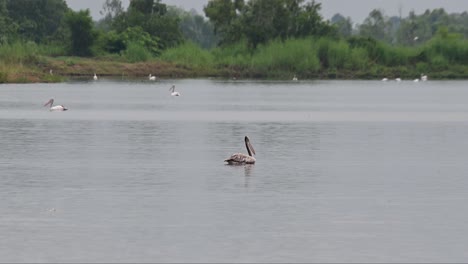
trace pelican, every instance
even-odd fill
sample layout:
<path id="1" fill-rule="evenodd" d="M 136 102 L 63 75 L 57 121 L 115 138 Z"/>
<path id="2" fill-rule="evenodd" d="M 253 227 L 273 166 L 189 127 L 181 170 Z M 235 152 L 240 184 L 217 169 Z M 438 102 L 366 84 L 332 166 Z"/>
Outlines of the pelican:
<path id="1" fill-rule="evenodd" d="M 152 74 L 149 74 L 148 79 L 151 81 L 155 81 L 156 80 L 156 76 L 152 76 Z"/>
<path id="2" fill-rule="evenodd" d="M 53 98 L 51 99 L 45 104 L 44 103 L 44 107 L 46 106 L 50 106 L 50 111 L 67 111 L 68 109 L 62 105 L 53 106 L 54 100 Z"/>
<path id="3" fill-rule="evenodd" d="M 384 81 L 384 82 L 389 80 L 387 79 L 389 78 L 383 78 L 382 81 Z"/>
<path id="4" fill-rule="evenodd" d="M 427 81 L 428 79 L 427 75 L 421 74 L 421 81 Z"/>
<path id="5" fill-rule="evenodd" d="M 180 93 L 175 91 L 175 85 L 172 85 L 170 89 L 168 90 L 171 91 L 172 91 L 171 96 L 180 96 Z"/>
<path id="6" fill-rule="evenodd" d="M 244 139 L 248 154 L 238 153 L 231 155 L 232 156 L 224 161 L 231 165 L 251 164 L 255 164 L 256 160 L 252 155 L 252 154 L 256 154 L 254 149 L 249 140 L 248 136 L 245 136 L 245 139 Z"/>
<path id="7" fill-rule="evenodd" d="M 94 78 L 94 80 L 98 80 L 98 78 L 95 72 L 94 74 L 93 80 Z"/>
<path id="8" fill-rule="evenodd" d="M 396 78 L 395 81 L 400 82 L 401 82 L 401 78 Z"/>
<path id="9" fill-rule="evenodd" d="M 298 81 L 298 79 L 296 75 L 295 74 L 292 80 L 294 81 Z"/>

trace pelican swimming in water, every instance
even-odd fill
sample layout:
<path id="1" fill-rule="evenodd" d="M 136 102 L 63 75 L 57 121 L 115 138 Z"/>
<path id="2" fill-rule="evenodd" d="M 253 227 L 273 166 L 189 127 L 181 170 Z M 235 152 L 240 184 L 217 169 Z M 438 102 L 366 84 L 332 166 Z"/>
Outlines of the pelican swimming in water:
<path id="1" fill-rule="evenodd" d="M 168 90 L 171 91 L 172 91 L 171 96 L 180 96 L 180 93 L 175 91 L 175 85 L 172 85 L 170 89 Z"/>
<path id="2" fill-rule="evenodd" d="M 427 81 L 428 79 L 427 75 L 421 74 L 421 81 Z"/>
<path id="3" fill-rule="evenodd" d="M 45 105 L 44 103 L 44 107 L 46 106 L 50 106 L 50 111 L 67 111 L 68 109 L 62 105 L 53 106 L 54 100 L 55 99 L 50 99 Z"/>
<path id="4" fill-rule="evenodd" d="M 155 81 L 156 80 L 156 76 L 152 76 L 152 74 L 149 74 L 148 79 L 151 81 Z"/>
<path id="5" fill-rule="evenodd" d="M 232 156 L 224 161 L 231 165 L 251 164 L 255 164 L 256 160 L 251 154 L 255 155 L 256 154 L 254 149 L 249 140 L 248 136 L 245 136 L 245 139 L 244 139 L 248 154 L 238 153 L 231 155 Z"/>
<path id="6" fill-rule="evenodd" d="M 295 74 L 292 80 L 294 81 L 298 81 L 298 79 L 296 75 Z"/>
<path id="7" fill-rule="evenodd" d="M 99 79 L 98 78 L 96 74 L 97 73 L 94 73 L 94 77 L 93 78 L 95 81 Z"/>

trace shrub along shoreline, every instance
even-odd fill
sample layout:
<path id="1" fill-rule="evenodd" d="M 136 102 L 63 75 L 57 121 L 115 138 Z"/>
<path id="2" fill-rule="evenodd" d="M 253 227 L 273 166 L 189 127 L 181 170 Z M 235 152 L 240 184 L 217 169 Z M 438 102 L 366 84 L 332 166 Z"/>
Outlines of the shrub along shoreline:
<path id="1" fill-rule="evenodd" d="M 46 59 L 50 62 L 39 66 L 23 64 L 5 65 L 0 66 L 0 83 L 49 83 L 64 82 L 73 78 L 92 78 L 94 72 L 101 77 L 128 79 L 139 78 L 146 78 L 150 74 L 162 79 L 167 78 L 175 79 L 194 78 L 255 79 L 286 80 L 291 80 L 296 75 L 299 79 L 334 80 L 379 80 L 383 78 L 393 79 L 398 78 L 412 80 L 419 77 L 421 73 L 429 74 L 431 80 L 457 80 L 468 79 L 468 66 L 458 65 L 453 65 L 441 71 L 419 71 L 414 68 L 402 66 L 396 67 L 380 67 L 363 70 L 343 70 L 329 69 L 298 74 L 294 71 L 286 71 L 276 70 L 270 71 L 232 66 L 226 66 L 222 68 L 204 67 L 158 61 L 134 63 L 128 63 L 108 61 L 103 61 L 99 59 L 77 59 L 72 58 Z M 71 66 L 69 61 L 76 61 Z"/>
<path id="2" fill-rule="evenodd" d="M 348 39 L 316 38 L 291 39 L 283 41 L 277 40 L 251 50 L 246 42 L 241 42 L 228 46 L 205 50 L 195 44 L 188 42 L 166 50 L 157 57 L 144 56 L 136 62 L 129 52 L 121 55 L 102 55 L 90 58 L 61 56 L 66 53 L 60 47 L 39 45 L 32 42 L 11 44 L 0 46 L 0 83 L 55 82 L 65 81 L 70 77 L 91 76 L 95 73 L 101 76 L 128 78 L 146 77 L 150 74 L 163 78 L 192 78 L 207 77 L 249 79 L 274 79 L 291 80 L 295 74 L 300 79 L 378 79 L 387 78 L 416 79 L 423 73 L 429 75 L 431 79 L 468 79 L 468 41 L 458 36 L 442 32 L 435 38 L 423 45 L 411 47 L 393 46 L 368 38 L 352 37 Z"/>

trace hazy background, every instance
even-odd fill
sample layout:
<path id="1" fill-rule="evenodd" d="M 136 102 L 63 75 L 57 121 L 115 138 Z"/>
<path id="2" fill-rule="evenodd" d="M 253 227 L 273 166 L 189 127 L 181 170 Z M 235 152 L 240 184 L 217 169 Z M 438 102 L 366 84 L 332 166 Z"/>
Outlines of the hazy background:
<path id="1" fill-rule="evenodd" d="M 448 13 L 468 11 L 468 1 L 464 0 L 407 0 L 403 1 L 385 0 L 319 0 L 318 2 L 322 3 L 322 10 L 321 12 L 325 19 L 330 19 L 335 13 L 340 13 L 346 17 L 351 17 L 354 23 L 361 23 L 368 15 L 371 10 L 377 8 L 383 10 L 385 14 L 390 16 L 398 15 L 401 6 L 402 16 L 405 18 L 412 9 L 418 14 L 422 13 L 427 9 L 444 8 Z M 96 19 L 100 18 L 99 10 L 100 11 L 105 0 L 65 0 L 71 8 L 76 10 L 89 8 L 94 18 Z M 187 10 L 194 9 L 203 14 L 203 8 L 208 2 L 208 0 L 163 0 L 162 2 L 167 4 L 181 7 Z M 128 7 L 129 0 L 122 0 L 123 6 Z"/>

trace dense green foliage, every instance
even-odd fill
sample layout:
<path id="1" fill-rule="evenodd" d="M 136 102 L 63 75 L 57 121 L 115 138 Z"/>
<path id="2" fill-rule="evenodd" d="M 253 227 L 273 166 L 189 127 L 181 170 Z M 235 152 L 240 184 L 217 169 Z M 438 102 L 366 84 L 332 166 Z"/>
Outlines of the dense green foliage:
<path id="1" fill-rule="evenodd" d="M 92 20 L 90 16 L 89 9 L 84 11 L 79 11 L 77 12 L 69 11 L 66 16 L 65 19 L 66 24 L 69 25 L 71 36 L 70 54 L 78 56 L 86 56 L 91 55 L 91 47 L 95 41 L 96 35 L 93 31 L 93 24 Z"/>
<path id="2" fill-rule="evenodd" d="M 245 38 L 250 46 L 254 49 L 258 44 L 263 44 L 278 38 L 284 40 L 291 38 L 332 34 L 334 29 L 324 21 L 319 12 L 321 4 L 314 1 L 308 2 L 304 0 L 252 0 L 245 2 L 242 0 L 211 0 L 205 8 L 205 13 L 213 23 L 215 27 L 215 32 L 220 35 L 222 44 L 231 44 Z"/>
<path id="3" fill-rule="evenodd" d="M 417 16 L 413 11 L 408 17 L 389 17 L 379 10 L 373 10 L 361 24 L 354 27 L 350 18 L 337 13 L 329 22 L 320 16 L 321 4 L 314 0 L 209 0 L 204 9 L 206 17 L 190 11 L 167 5 L 160 0 L 131 0 L 128 7 L 124 7 L 121 0 L 106 0 L 101 13 L 104 17 L 99 21 L 92 21 L 89 10 L 71 11 L 64 0 L 0 0 L 0 76 L 3 80 L 9 64 L 45 66 L 47 56 L 70 56 L 97 57 L 113 61 L 134 63 L 139 62 L 153 63 L 170 62 L 187 71 L 191 70 L 205 74 L 253 77 L 290 77 L 295 74 L 304 77 L 337 78 L 416 77 L 423 72 L 435 77 L 468 77 L 468 13 L 448 14 L 442 9 L 429 10 Z M 67 59 L 66 65 L 73 66 L 75 59 Z"/>
<path id="4" fill-rule="evenodd" d="M 6 7 L 8 11 L 9 20 L 15 23 L 13 36 L 20 39 L 31 40 L 37 42 L 49 41 L 58 38 L 63 25 L 62 20 L 68 10 L 68 8 L 64 0 L 37 0 L 33 1 L 29 0 L 2 0 L 6 3 Z"/>
<path id="5" fill-rule="evenodd" d="M 63 55 L 93 56 L 108 53 L 120 54 L 125 57 L 132 52 L 125 51 L 130 47 L 134 51 L 136 46 L 145 49 L 150 58 L 160 55 L 161 50 L 179 45 L 187 39 L 206 47 L 212 47 L 216 40 L 210 24 L 201 16 L 170 7 L 158 0 L 133 0 L 125 10 L 120 0 L 105 0 L 101 14 L 105 17 L 97 23 L 93 22 L 89 12 L 84 10 L 76 12 L 69 9 L 64 0 L 0 0 L 0 44 L 11 44 L 18 41 L 23 42 L 32 41 L 36 43 L 47 44 L 60 43 L 68 52 Z"/>
<path id="6" fill-rule="evenodd" d="M 413 11 L 405 18 L 394 16 L 390 17 L 386 16 L 381 10 L 375 9 L 370 12 L 369 16 L 365 19 L 363 23 L 355 28 L 356 34 L 384 41 L 391 44 L 396 44 L 409 46 L 420 45 L 425 43 L 435 37 L 439 29 L 443 27 L 448 29 L 451 33 L 457 33 L 468 38 L 468 13 L 464 12 L 459 14 L 449 14 L 443 9 L 426 10 L 422 15 L 416 15 Z M 336 17 L 341 18 L 331 22 L 341 28 L 343 21 L 343 16 L 337 13 Z"/>
<path id="7" fill-rule="evenodd" d="M 213 47 L 217 45 L 218 39 L 214 32 L 214 28 L 212 24 L 205 20 L 205 18 L 194 11 L 188 12 L 176 7 L 168 7 L 168 14 L 175 17 L 179 17 L 180 21 L 180 28 L 183 35 L 185 39 L 189 41 L 197 44 L 203 48 L 208 49 Z"/>
<path id="8" fill-rule="evenodd" d="M 211 53 L 204 51 L 200 48 L 193 45 L 179 47 L 165 51 L 161 56 L 166 60 L 187 66 L 197 66 L 202 65 L 219 69 L 229 69 L 234 72 L 245 77 L 290 77 L 296 74 L 303 77 L 310 78 L 318 77 L 325 78 L 375 78 L 379 76 L 409 78 L 416 78 L 422 73 L 431 72 L 431 76 L 441 78 L 451 77 L 456 78 L 466 76 L 468 57 L 468 41 L 458 35 L 446 34 L 442 31 L 428 43 L 419 47 L 392 46 L 387 43 L 364 37 L 354 37 L 346 40 L 327 37 L 312 37 L 272 41 L 265 45 L 261 45 L 252 53 L 245 41 L 214 49 Z M 452 71 L 451 75 L 444 71 Z"/>

